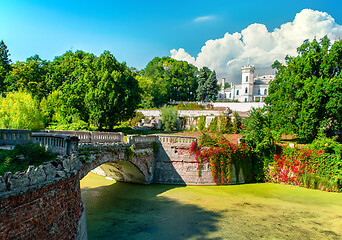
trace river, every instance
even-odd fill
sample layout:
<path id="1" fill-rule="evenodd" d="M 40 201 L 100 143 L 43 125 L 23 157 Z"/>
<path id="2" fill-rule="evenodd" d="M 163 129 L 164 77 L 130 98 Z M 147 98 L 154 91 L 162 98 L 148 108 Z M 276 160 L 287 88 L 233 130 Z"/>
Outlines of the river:
<path id="1" fill-rule="evenodd" d="M 269 183 L 228 186 L 200 186 L 150 185 L 139 185 L 115 182 L 94 174 L 90 172 L 81 182 L 82 198 L 86 206 L 86 214 L 89 239 L 140 239 L 164 239 L 252 239 L 342 239 L 342 193 L 331 193 L 286 185 Z"/>

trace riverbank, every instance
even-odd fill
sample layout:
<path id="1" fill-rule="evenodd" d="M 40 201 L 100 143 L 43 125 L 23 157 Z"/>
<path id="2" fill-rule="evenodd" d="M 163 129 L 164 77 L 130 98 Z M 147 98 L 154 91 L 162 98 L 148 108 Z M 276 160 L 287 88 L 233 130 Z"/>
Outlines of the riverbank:
<path id="1" fill-rule="evenodd" d="M 113 237 L 120 239 L 296 239 L 342 239 L 342 199 L 341 194 L 308 189 L 287 185 L 266 183 L 229 186 L 197 186 L 151 185 L 138 185 L 123 183 L 117 183 L 91 173 L 81 180 L 82 198 L 86 206 L 87 223 L 89 239 L 113 239 Z"/>

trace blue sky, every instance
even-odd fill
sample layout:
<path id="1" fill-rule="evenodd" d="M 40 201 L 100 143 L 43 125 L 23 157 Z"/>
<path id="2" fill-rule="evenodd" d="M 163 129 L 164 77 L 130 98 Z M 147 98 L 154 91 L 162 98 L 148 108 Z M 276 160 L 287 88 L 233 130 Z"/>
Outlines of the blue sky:
<path id="1" fill-rule="evenodd" d="M 342 5 L 340 0 L 324 0 L 252 1 L 201 1 L 178 1 L 106 1 L 102 0 L 94 1 L 64 1 L 36 0 L 24 1 L 12 0 L 8 1 L 2 0 L 0 7 L 0 39 L 4 40 L 9 49 L 13 61 L 25 61 L 27 57 L 37 54 L 43 59 L 52 60 L 56 56 L 60 56 L 68 50 L 81 50 L 99 55 L 105 50 L 111 51 L 118 60 L 127 62 L 127 66 L 133 66 L 139 69 L 144 68 L 148 62 L 157 56 L 170 56 L 170 50 L 182 48 L 192 56 L 196 57 L 207 40 L 222 38 L 227 33 L 240 32 L 253 23 L 260 23 L 265 25 L 269 31 L 279 27 L 284 23 L 293 21 L 297 13 L 307 8 L 328 13 L 338 24 L 342 24 Z"/>

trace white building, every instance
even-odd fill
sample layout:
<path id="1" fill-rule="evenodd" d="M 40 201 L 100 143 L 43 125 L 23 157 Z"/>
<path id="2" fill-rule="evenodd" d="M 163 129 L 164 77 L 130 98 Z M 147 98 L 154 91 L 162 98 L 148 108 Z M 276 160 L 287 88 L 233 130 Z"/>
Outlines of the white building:
<path id="1" fill-rule="evenodd" d="M 231 100 L 229 101 L 237 100 L 241 102 L 253 102 L 258 101 L 263 102 L 268 94 L 269 82 L 275 78 L 275 75 L 265 75 L 258 77 L 254 78 L 254 74 L 255 66 L 249 65 L 242 67 L 242 81 L 240 85 L 233 85 L 231 82 L 230 88 L 225 88 L 225 78 L 222 79 L 221 89 L 218 94 L 218 100 Z"/>

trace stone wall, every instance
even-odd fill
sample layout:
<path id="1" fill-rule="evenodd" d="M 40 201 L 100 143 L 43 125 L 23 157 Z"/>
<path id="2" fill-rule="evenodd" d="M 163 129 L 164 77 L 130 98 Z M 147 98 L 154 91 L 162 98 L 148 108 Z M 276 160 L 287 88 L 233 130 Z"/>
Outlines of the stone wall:
<path id="1" fill-rule="evenodd" d="M 196 161 L 195 156 L 189 154 L 190 144 L 198 140 L 196 138 L 183 136 L 169 135 L 158 135 L 158 143 L 159 145 L 157 154 L 155 158 L 154 171 L 154 177 L 153 182 L 156 183 L 166 184 L 201 185 L 214 185 L 215 183 L 212 177 L 211 171 L 207 163 L 204 163 L 199 173 L 197 161 Z"/>
<path id="2" fill-rule="evenodd" d="M 38 187 L 31 187 L 22 192 L 14 192 L 11 194 L 2 195 L 0 198 L 0 239 L 77 239 L 79 235 L 86 239 L 86 235 L 79 233 L 80 225 L 77 219 L 81 219 L 83 208 L 80 191 L 79 180 L 77 174 L 74 174 L 68 178 L 60 179 L 48 182 L 45 182 Z"/>

